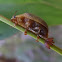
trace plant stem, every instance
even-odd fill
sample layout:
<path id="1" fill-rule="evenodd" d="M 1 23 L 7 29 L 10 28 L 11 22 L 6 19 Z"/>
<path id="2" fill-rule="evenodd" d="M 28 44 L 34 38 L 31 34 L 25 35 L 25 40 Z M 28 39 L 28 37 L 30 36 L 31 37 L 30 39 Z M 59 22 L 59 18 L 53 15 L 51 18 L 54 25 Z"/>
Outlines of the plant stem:
<path id="1" fill-rule="evenodd" d="M 16 25 L 15 27 L 14 24 L 14 23 L 10 21 L 10 20 L 5 17 L 0 15 L 0 21 L 1 21 L 17 29 L 20 31 L 24 32 L 26 30 L 20 26 Z M 49 47 L 51 48 L 51 49 L 55 51 L 61 55 L 62 55 L 62 49 L 61 49 L 58 47 L 54 45 Z M 37 39 L 37 36 L 33 33 L 29 31 L 26 33 L 35 39 Z M 39 41 L 43 44 L 46 42 L 44 40 L 40 38 Z"/>

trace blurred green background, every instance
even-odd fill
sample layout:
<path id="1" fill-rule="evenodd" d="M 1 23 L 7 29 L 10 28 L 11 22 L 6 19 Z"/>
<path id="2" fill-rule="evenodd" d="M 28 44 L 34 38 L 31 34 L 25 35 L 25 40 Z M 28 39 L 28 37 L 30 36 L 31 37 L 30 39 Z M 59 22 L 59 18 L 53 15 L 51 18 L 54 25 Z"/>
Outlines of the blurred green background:
<path id="1" fill-rule="evenodd" d="M 55 52 L 51 50 L 48 50 L 45 46 L 40 43 L 35 42 L 35 40 L 29 36 L 24 36 L 22 33 L 15 29 L 10 26 L 9 26 L 6 24 L 0 21 L 0 54 L 5 56 L 7 59 L 7 57 L 12 58 L 12 57 L 14 58 L 18 58 L 16 59 L 21 61 L 19 62 L 61 62 L 62 60 L 60 55 L 59 55 Z M 62 21 L 62 0 L 0 0 L 0 15 L 2 15 L 10 19 L 11 19 L 11 18 L 15 12 L 16 11 L 17 11 L 16 15 L 28 12 L 29 13 L 35 14 L 36 15 L 40 17 L 48 24 L 49 28 L 49 35 L 50 37 L 54 37 L 55 44 L 61 48 L 62 48 L 62 45 L 61 47 L 62 42 L 60 41 L 62 41 L 61 36 L 62 38 L 62 25 L 61 27 Z"/>

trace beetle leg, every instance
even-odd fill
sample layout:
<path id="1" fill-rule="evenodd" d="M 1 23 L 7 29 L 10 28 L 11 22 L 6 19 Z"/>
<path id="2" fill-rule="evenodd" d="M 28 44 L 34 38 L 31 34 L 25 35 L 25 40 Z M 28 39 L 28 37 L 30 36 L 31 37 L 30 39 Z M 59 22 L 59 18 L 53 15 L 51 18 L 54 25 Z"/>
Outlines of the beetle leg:
<path id="1" fill-rule="evenodd" d="M 53 38 L 48 38 L 47 40 L 46 38 L 45 44 L 48 49 L 50 49 L 50 46 L 52 46 L 54 42 L 53 43 Z"/>
<path id="2" fill-rule="evenodd" d="M 17 20 L 13 19 L 11 21 L 16 24 L 13 25 L 16 26 L 18 24 Z"/>
<path id="3" fill-rule="evenodd" d="M 16 20 L 14 25 L 15 27 L 18 23 Z"/>
<path id="4" fill-rule="evenodd" d="M 50 47 L 48 43 L 46 42 L 45 41 L 45 45 L 49 50 L 50 48 Z"/>
<path id="5" fill-rule="evenodd" d="M 52 46 L 54 42 L 53 39 L 54 38 L 48 38 L 41 36 L 45 41 L 45 45 L 49 50 L 50 48 L 50 46 Z"/>
<path id="6" fill-rule="evenodd" d="M 25 29 L 24 35 L 27 35 L 27 31 L 29 26 L 26 26 Z"/>
<path id="7" fill-rule="evenodd" d="M 24 35 L 27 35 L 27 29 L 25 29 Z"/>
<path id="8" fill-rule="evenodd" d="M 36 42 L 40 42 L 37 40 L 40 38 L 38 34 L 37 37 L 37 38 Z"/>
<path id="9" fill-rule="evenodd" d="M 27 35 L 27 31 L 28 27 L 26 24 L 24 35 Z"/>

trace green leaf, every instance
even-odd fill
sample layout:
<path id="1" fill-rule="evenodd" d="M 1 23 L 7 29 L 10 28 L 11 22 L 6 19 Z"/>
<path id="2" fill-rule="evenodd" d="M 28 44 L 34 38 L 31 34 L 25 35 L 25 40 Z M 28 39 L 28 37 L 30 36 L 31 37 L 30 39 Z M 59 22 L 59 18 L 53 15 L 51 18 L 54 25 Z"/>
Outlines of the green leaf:
<path id="1" fill-rule="evenodd" d="M 1 11 L 0 9 L 0 14 L 1 14 L 9 18 L 10 16 L 10 19 L 15 12 L 16 11 L 18 11 L 17 14 L 21 14 L 26 12 L 34 14 L 40 17 L 47 22 L 48 25 L 53 25 L 62 24 L 62 16 L 61 18 L 62 14 L 62 10 L 61 10 L 57 8 L 55 8 L 51 6 L 45 4 L 39 3 L 27 3 L 27 4 L 13 5 L 7 5 L 9 4 L 5 5 L 0 5 L 1 7 L 0 6 Z"/>
<path id="2" fill-rule="evenodd" d="M 56 8 L 62 9 L 62 0 L 43 0 L 44 3 L 47 4 L 54 6 Z"/>
<path id="3" fill-rule="evenodd" d="M 62 5 L 58 5 L 61 4 L 61 1 L 59 1 L 59 4 L 56 4 L 56 3 L 58 3 L 58 1 L 55 0 L 53 1 L 53 0 L 51 0 L 49 1 L 49 0 L 10 0 L 10 1 L 9 0 L 6 0 L 4 1 L 4 0 L 0 0 L 0 2 L 1 4 L 0 4 L 0 15 L 2 15 L 8 18 L 11 19 L 12 15 L 15 13 L 15 11 L 19 11 L 17 12 L 17 16 L 18 14 L 21 14 L 26 12 L 34 14 L 42 18 L 42 19 L 45 20 L 46 23 L 48 24 L 48 26 L 51 26 L 51 25 L 58 25 L 58 24 L 62 24 L 62 10 L 60 6 L 62 6 Z M 17 33 L 16 32 L 19 32 L 16 30 L 12 28 L 10 28 L 11 27 L 5 24 L 0 22 L 0 39 L 3 39 L 12 35 L 11 34 Z M 53 3 L 55 3 L 55 5 Z M 54 2 L 52 3 L 52 2 Z M 4 3 L 2 4 L 2 3 Z M 56 6 L 58 6 L 56 7 Z M 20 4 L 21 3 L 21 4 Z M 58 7 L 58 8 L 57 8 Z"/>

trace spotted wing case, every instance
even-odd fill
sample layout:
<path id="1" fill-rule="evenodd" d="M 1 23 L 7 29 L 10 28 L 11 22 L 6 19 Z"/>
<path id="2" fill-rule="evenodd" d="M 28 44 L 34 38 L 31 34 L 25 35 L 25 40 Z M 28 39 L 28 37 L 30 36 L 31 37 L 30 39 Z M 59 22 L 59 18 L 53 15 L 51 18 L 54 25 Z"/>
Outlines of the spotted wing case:
<path id="1" fill-rule="evenodd" d="M 30 19 L 35 21 L 36 22 L 40 23 L 41 24 L 48 29 L 48 26 L 45 21 L 38 17 L 30 13 L 26 13 L 18 15 L 15 17 L 23 17 L 21 16 L 26 17 Z"/>

